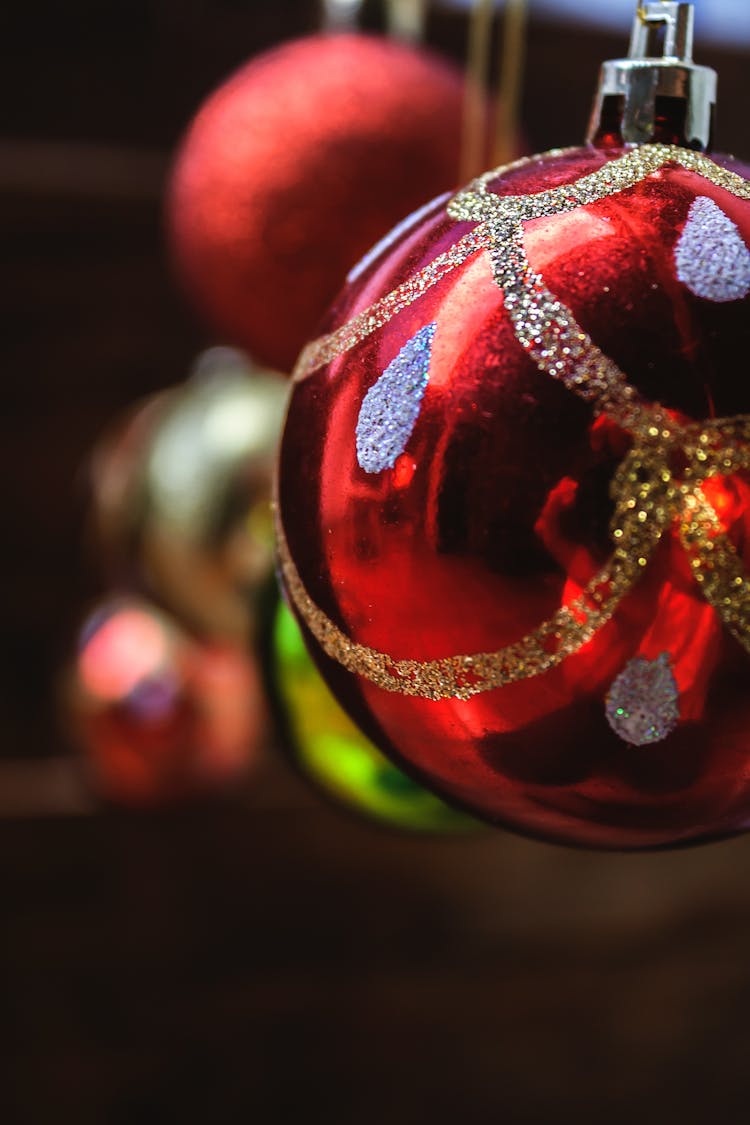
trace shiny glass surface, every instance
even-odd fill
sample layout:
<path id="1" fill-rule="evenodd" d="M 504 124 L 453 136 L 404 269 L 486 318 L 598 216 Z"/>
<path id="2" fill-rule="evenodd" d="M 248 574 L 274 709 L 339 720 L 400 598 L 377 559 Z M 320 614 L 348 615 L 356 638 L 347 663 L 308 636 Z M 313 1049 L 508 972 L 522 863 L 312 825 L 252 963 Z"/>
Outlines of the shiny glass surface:
<path id="1" fill-rule="evenodd" d="M 633 444 L 628 431 L 542 370 L 519 342 L 485 250 L 470 256 L 391 319 L 300 381 L 293 393 L 279 462 L 280 519 L 290 556 L 313 603 L 348 639 L 396 659 L 422 661 L 498 650 L 528 634 L 580 594 L 612 552 L 613 480 Z M 383 687 L 326 656 L 306 629 L 317 662 L 338 698 L 383 750 L 425 783 L 492 821 L 552 840 L 603 847 L 654 847 L 732 832 L 750 816 L 749 657 L 701 594 L 678 531 L 671 527 L 608 623 L 556 667 L 467 699 L 412 697 Z M 750 302 L 742 292 L 717 300 L 679 277 L 678 248 L 696 199 L 713 200 L 745 246 L 750 242 L 750 204 L 686 168 L 669 164 L 623 192 L 524 224 L 524 244 L 531 266 L 646 403 L 660 403 L 677 425 L 743 414 L 750 403 L 745 372 L 750 344 Z M 434 324 L 427 382 L 415 418 L 391 467 L 369 472 L 358 460 L 357 429 L 367 395 L 419 333 Z M 452 221 L 440 201 L 346 286 L 324 327 L 332 332 L 396 288 L 471 231 L 472 223 Z M 634 745 L 617 733 L 606 715 L 612 685 L 638 657 L 655 663 L 665 652 L 677 686 L 679 715 L 675 728 L 649 745 Z M 519 197 L 576 181 L 623 154 L 585 149 L 540 157 L 488 184 L 494 194 Z M 747 473 L 735 472 L 706 481 L 706 494 L 735 550 L 746 560 L 750 512 Z M 747 178 L 747 169 L 717 158 Z M 685 469 L 675 456 L 675 480 Z"/>

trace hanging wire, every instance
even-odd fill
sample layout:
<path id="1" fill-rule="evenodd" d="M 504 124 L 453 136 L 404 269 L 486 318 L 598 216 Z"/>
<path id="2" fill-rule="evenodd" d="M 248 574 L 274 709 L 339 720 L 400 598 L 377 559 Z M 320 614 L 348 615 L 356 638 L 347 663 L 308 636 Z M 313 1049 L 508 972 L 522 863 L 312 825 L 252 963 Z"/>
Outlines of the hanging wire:
<path id="1" fill-rule="evenodd" d="M 494 1 L 490 0 L 474 0 L 470 18 L 467 56 L 461 173 L 463 183 L 473 178 L 484 170 L 488 127 L 488 96 Z M 515 155 L 519 130 L 520 106 L 526 52 L 527 0 L 506 0 L 501 29 L 501 39 L 499 83 L 494 108 L 494 132 L 492 157 L 494 163 L 505 163 Z"/>
<path id="2" fill-rule="evenodd" d="M 426 16 L 426 0 L 386 0 L 387 25 L 388 33 L 392 37 L 415 43 L 421 43 L 424 39 Z"/>
<path id="3" fill-rule="evenodd" d="M 470 18 L 466 69 L 461 166 L 461 182 L 467 182 L 483 171 L 485 147 L 487 132 L 487 93 L 489 76 L 491 35 L 493 16 L 493 0 L 474 0 Z"/>
<path id="4" fill-rule="evenodd" d="M 517 153 L 520 119 L 520 110 L 526 54 L 527 0 L 506 0 L 505 14 L 502 29 L 499 82 L 495 105 L 495 132 L 493 148 L 493 164 L 504 164 L 512 160 Z"/>

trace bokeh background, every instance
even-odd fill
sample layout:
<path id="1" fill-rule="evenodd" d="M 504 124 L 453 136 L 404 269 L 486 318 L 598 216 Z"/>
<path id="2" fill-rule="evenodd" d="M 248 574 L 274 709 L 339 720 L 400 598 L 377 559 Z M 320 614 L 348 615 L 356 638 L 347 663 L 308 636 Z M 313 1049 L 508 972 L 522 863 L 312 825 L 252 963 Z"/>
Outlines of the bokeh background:
<path id="1" fill-rule="evenodd" d="M 183 302 L 168 268 L 162 231 L 162 192 L 172 150 L 200 100 L 238 63 L 278 41 L 315 29 L 320 14 L 313 0 L 70 0 L 66 5 L 8 3 L 0 18 L 0 238 L 3 379 L 0 441 L 3 548 L 0 748 L 0 1120 L 10 1123 L 234 1122 L 251 1117 L 264 1124 L 324 1119 L 335 1125 L 420 1125 L 427 1122 L 596 1123 L 746 1123 L 750 981 L 750 839 L 657 855 L 612 856 L 562 850 L 497 833 L 444 841 L 400 836 L 363 824 L 319 800 L 276 758 L 267 759 L 248 790 L 159 813 L 106 812 L 69 791 L 66 733 L 58 717 L 58 672 L 81 614 L 101 590 L 99 573 L 83 548 L 86 457 L 101 429 L 134 400 L 181 379 L 198 351 L 213 342 Z M 576 22 L 588 4 L 532 4 L 522 126 L 532 151 L 580 142 L 600 60 L 623 54 L 630 15 L 623 11 L 621 32 L 609 27 Z M 702 0 L 711 17 L 698 58 L 720 71 L 719 148 L 749 156 L 750 30 L 743 5 Z M 427 39 L 456 60 L 465 54 L 466 10 L 433 3 L 428 10 Z M 365 26 L 383 27 L 381 4 L 365 3 Z"/>

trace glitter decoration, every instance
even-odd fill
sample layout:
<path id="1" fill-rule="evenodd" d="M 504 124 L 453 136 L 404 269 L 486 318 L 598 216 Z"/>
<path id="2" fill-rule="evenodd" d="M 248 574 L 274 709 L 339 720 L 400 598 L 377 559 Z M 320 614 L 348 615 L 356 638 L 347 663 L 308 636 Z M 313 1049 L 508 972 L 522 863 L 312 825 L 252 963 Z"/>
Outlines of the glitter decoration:
<path id="1" fill-rule="evenodd" d="M 745 784 L 750 708 L 747 681 L 750 628 L 750 410 L 741 373 L 748 332 L 750 296 L 724 305 L 695 297 L 678 278 L 674 252 L 695 198 L 709 197 L 732 219 L 750 251 L 750 203 L 673 159 L 659 168 L 652 153 L 644 180 L 589 204 L 579 199 L 592 175 L 627 182 L 617 162 L 635 149 L 584 147 L 559 159 L 545 154 L 516 174 L 476 183 L 433 211 L 342 293 L 325 323 L 328 339 L 473 232 L 483 247 L 382 327 L 294 387 L 279 461 L 277 514 L 287 540 L 280 553 L 284 592 L 330 689 L 381 746 L 442 795 L 498 825 L 550 840 L 594 847 L 649 848 L 726 835 L 748 823 L 750 783 Z M 429 322 L 437 323 L 425 397 L 407 448 L 390 471 L 369 477 L 357 463 L 354 431 L 361 402 L 408 339 Z M 626 741 L 613 731 L 606 716 L 606 695 L 635 656 L 654 664 L 663 652 L 678 690 L 676 722 L 663 741 Z M 717 155 L 703 167 L 719 179 L 731 168 L 741 194 L 750 193 L 750 165 Z M 646 701 L 644 725 L 630 728 L 631 740 L 661 733 Z M 555 213 L 533 217 L 540 198 Z"/>
<path id="2" fill-rule="evenodd" d="M 448 215 L 460 221 L 472 221 L 480 224 L 420 271 L 337 330 L 308 344 L 301 354 L 293 375 L 294 381 L 301 381 L 349 350 L 392 319 L 473 255 L 494 243 L 497 250 L 500 232 L 507 234 L 518 224 L 535 219 L 565 213 L 628 190 L 669 164 L 676 164 L 740 199 L 750 199 L 750 183 L 737 174 L 718 165 L 705 155 L 675 146 L 656 144 L 640 146 L 575 182 L 527 196 L 498 196 L 488 190 L 488 184 L 497 178 L 532 164 L 539 157 L 528 157 L 483 174 L 464 191 L 458 193 L 448 206 Z M 546 292 L 540 295 L 550 312 L 559 304 Z M 560 157 L 574 149 L 551 150 L 547 157 Z M 577 344 L 585 347 L 589 340 L 580 328 Z M 495 237 L 491 237 L 489 223 L 493 226 Z M 529 327 L 535 317 L 529 316 Z"/>
<path id="3" fill-rule="evenodd" d="M 289 595 L 306 624 L 326 654 L 348 670 L 361 675 L 384 690 L 435 701 L 450 698 L 467 700 L 476 695 L 550 670 L 584 645 L 610 618 L 635 579 L 626 565 L 614 559 L 599 573 L 582 595 L 561 609 L 531 633 L 498 651 L 456 655 L 430 661 L 402 660 L 353 641 L 315 603 L 306 590 L 294 563 L 277 513 L 276 528 L 279 563 Z"/>
<path id="4" fill-rule="evenodd" d="M 579 397 L 592 404 L 597 413 L 618 413 L 625 428 L 631 428 L 639 422 L 643 407 L 638 395 L 628 383 L 624 374 L 613 361 L 604 355 L 578 323 L 571 312 L 547 290 L 543 278 L 531 268 L 525 251 L 522 225 L 498 223 L 493 219 L 490 223 L 492 274 L 505 295 L 505 305 L 519 341 L 532 357 L 541 371 L 562 382 Z M 649 422 L 653 416 L 653 408 L 649 408 Z"/>
<path id="5" fill-rule="evenodd" d="M 359 814 L 385 825 L 417 832 L 464 832 L 477 829 L 477 823 L 455 810 L 399 770 L 366 737 L 337 703 L 308 653 L 299 627 L 287 605 L 280 601 L 271 628 L 267 668 L 271 688 L 270 696 L 281 737 L 281 745 L 304 776 L 325 793 Z"/>
<path id="6" fill-rule="evenodd" d="M 606 413 L 627 430 L 646 432 L 665 423 L 668 417 L 658 404 L 645 404 L 619 367 L 597 347 L 566 306 L 547 289 L 543 277 L 531 268 L 524 246 L 523 224 L 531 220 L 567 213 L 631 188 L 673 162 L 743 199 L 750 199 L 750 184 L 739 176 L 719 166 L 703 155 L 666 145 L 647 145 L 634 150 L 575 182 L 527 196 L 505 197 L 494 195 L 487 186 L 493 174 L 486 174 L 450 202 L 448 210 L 453 219 L 478 222 L 486 227 L 490 239 L 493 276 L 504 294 L 506 306 L 518 340 L 542 370 L 593 406 L 596 413 Z"/>
<path id="7" fill-rule="evenodd" d="M 653 428 L 653 433 L 632 448 L 613 478 L 611 489 L 615 505 L 610 535 L 616 545 L 612 556 L 583 592 L 526 636 L 494 652 L 455 655 L 431 661 L 401 660 L 353 641 L 312 601 L 294 565 L 277 512 L 276 529 L 279 560 L 288 592 L 311 632 L 328 656 L 387 691 L 434 700 L 447 698 L 468 699 L 478 694 L 549 671 L 586 644 L 611 617 L 642 574 L 664 534 L 677 526 L 701 592 L 743 647 L 750 651 L 750 583 L 731 541 L 724 535 L 714 510 L 703 497 L 700 484 L 710 477 L 750 470 L 750 419 L 719 420 L 672 430 Z M 678 454 L 688 462 L 679 481 L 669 467 Z"/>
<path id="8" fill-rule="evenodd" d="M 655 661 L 639 656 L 631 659 L 613 683 L 606 698 L 606 716 L 612 730 L 624 741 L 635 746 L 645 746 L 662 740 L 667 737 L 679 721 L 679 692 L 671 667 L 669 654 L 664 652 Z"/>
<path id="9" fill-rule="evenodd" d="M 427 386 L 432 345 L 437 324 L 433 323 L 421 329 L 406 343 L 365 396 L 359 414 L 356 429 L 357 460 L 361 468 L 370 473 L 378 473 L 393 466 L 397 458 L 404 452 L 419 415 L 422 399 Z"/>
<path id="10" fill-rule="evenodd" d="M 333 332 L 310 342 L 301 352 L 293 373 L 292 382 L 300 382 L 364 340 L 375 331 L 385 326 L 397 315 L 420 298 L 444 277 L 453 272 L 474 255 L 489 248 L 489 236 L 483 228 L 477 228 L 460 239 L 421 270 L 408 278 L 395 289 Z M 502 175 L 521 169 L 534 161 L 535 157 L 523 157 L 496 170 L 492 175 Z"/>
<path id="11" fill-rule="evenodd" d="M 447 251 L 437 257 L 418 273 L 412 275 L 400 286 L 336 331 L 313 342 L 303 349 L 293 375 L 293 382 L 299 382 L 347 351 L 390 322 L 393 317 L 414 303 L 443 278 L 478 252 L 489 248 L 489 237 L 483 229 L 470 232 Z"/>
<path id="12" fill-rule="evenodd" d="M 675 260 L 678 278 L 697 296 L 716 302 L 729 302 L 746 297 L 750 291 L 750 254 L 737 227 L 712 199 L 702 195 L 691 204 L 686 224 L 675 249 Z"/>
<path id="13" fill-rule="evenodd" d="M 312 601 L 295 566 L 278 517 L 277 530 L 280 563 L 289 594 L 313 635 L 330 658 L 387 691 L 434 700 L 463 699 L 547 672 L 578 651 L 611 619 L 619 604 L 643 574 L 664 534 L 677 532 L 701 592 L 736 639 L 750 652 L 750 582 L 736 551 L 701 488 L 706 480 L 750 469 L 750 418 L 719 419 L 691 424 L 678 424 L 660 404 L 644 400 L 615 362 L 604 354 L 531 266 L 524 245 L 524 222 L 565 213 L 628 190 L 671 163 L 681 166 L 740 199 L 750 200 L 750 183 L 701 154 L 667 145 L 646 145 L 630 151 L 577 181 L 527 196 L 497 196 L 487 186 L 500 172 L 486 173 L 451 201 L 447 211 L 453 219 L 478 225 L 418 273 L 335 332 L 307 346 L 295 377 L 303 380 L 385 324 L 473 254 L 485 250 L 518 341 L 542 373 L 554 379 L 631 435 L 633 443 L 610 484 L 614 508 L 610 531 L 614 552 L 583 591 L 525 636 L 497 651 L 453 655 L 431 661 L 403 660 L 353 641 Z"/>

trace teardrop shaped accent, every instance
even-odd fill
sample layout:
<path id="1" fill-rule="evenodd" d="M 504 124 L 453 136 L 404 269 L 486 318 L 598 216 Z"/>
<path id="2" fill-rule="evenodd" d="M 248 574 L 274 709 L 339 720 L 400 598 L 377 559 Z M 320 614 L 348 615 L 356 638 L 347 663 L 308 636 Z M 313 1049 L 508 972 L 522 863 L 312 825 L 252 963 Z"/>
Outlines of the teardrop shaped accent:
<path id="1" fill-rule="evenodd" d="M 746 297 L 750 292 L 750 253 L 736 225 L 710 197 L 697 197 L 690 208 L 686 224 L 675 248 L 675 259 L 678 278 L 697 296 L 716 302 L 729 302 Z"/>
<path id="2" fill-rule="evenodd" d="M 394 466 L 397 459 L 404 451 L 418 418 L 428 381 L 433 338 L 437 325 L 433 323 L 419 330 L 401 349 L 366 395 L 361 406 L 356 427 L 356 447 L 358 464 L 368 473 L 377 473 Z"/>
<path id="3" fill-rule="evenodd" d="M 655 661 L 639 656 L 630 660 L 611 685 L 606 700 L 606 716 L 611 728 L 623 741 L 636 746 L 644 746 L 664 739 L 677 725 L 679 718 L 679 690 L 672 671 L 669 654 L 664 652 Z"/>

